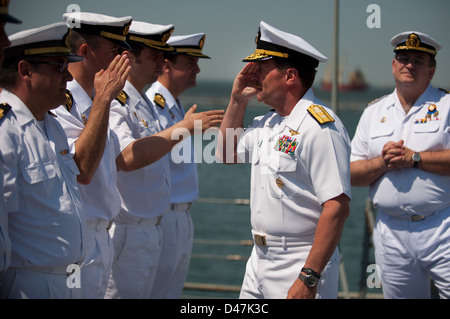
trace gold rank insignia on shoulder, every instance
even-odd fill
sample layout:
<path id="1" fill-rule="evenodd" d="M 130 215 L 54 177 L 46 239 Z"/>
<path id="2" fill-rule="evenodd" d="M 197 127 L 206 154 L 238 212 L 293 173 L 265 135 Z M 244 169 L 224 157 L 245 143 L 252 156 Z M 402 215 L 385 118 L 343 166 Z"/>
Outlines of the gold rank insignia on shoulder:
<path id="1" fill-rule="evenodd" d="M 1 105 L 0 103 L 0 119 L 2 119 L 11 108 L 11 106 L 10 105 L 6 103 L 2 103 Z"/>
<path id="2" fill-rule="evenodd" d="M 70 91 L 66 89 L 66 105 L 65 105 L 67 110 L 69 111 L 67 112 L 70 112 L 73 105 L 73 96 L 71 92 L 72 91 Z"/>
<path id="3" fill-rule="evenodd" d="M 154 101 L 159 107 L 164 108 L 165 106 L 165 98 L 161 95 L 162 94 L 156 93 L 154 99 Z"/>
<path id="4" fill-rule="evenodd" d="M 385 95 L 383 96 L 382 96 L 373 100 L 370 102 L 369 102 L 367 106 L 369 106 L 379 101 L 385 97 L 387 96 Z"/>
<path id="5" fill-rule="evenodd" d="M 120 94 L 116 97 L 116 99 L 122 106 L 125 105 L 126 102 L 128 98 L 128 96 L 125 91 L 122 90 Z"/>
<path id="6" fill-rule="evenodd" d="M 314 104 L 308 107 L 308 111 L 319 123 L 320 124 L 324 124 L 329 122 L 333 122 L 335 121 L 329 114 L 321 105 Z"/>

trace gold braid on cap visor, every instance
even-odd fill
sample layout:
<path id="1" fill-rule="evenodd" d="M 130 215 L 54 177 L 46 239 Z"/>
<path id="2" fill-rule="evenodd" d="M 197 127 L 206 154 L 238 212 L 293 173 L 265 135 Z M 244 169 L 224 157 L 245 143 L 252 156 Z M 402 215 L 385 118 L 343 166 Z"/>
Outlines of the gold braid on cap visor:
<path id="1" fill-rule="evenodd" d="M 70 48 L 66 47 L 46 47 L 44 48 L 38 48 L 28 49 L 24 50 L 24 55 L 47 54 L 50 53 L 69 53 L 71 52 Z"/>
<path id="2" fill-rule="evenodd" d="M 168 49 L 163 47 L 166 45 L 166 42 L 150 40 L 150 39 L 139 37 L 133 35 L 129 35 L 129 40 L 132 41 L 144 43 L 146 45 L 150 47 L 155 48 L 160 50 L 173 51 L 173 47 L 169 45 Z"/>
<path id="3" fill-rule="evenodd" d="M 266 50 L 262 49 L 255 49 L 255 52 L 246 58 L 244 59 L 247 60 L 256 60 L 261 58 L 265 58 L 270 56 L 274 56 L 284 58 L 288 58 L 289 56 L 289 54 L 287 53 L 283 53 L 275 51 Z"/>

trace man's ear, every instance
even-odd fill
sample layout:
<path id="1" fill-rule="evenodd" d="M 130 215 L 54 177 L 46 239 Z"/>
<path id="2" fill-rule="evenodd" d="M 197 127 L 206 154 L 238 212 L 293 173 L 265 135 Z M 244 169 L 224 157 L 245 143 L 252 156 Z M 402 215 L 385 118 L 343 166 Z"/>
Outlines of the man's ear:
<path id="1" fill-rule="evenodd" d="M 27 80 L 31 79 L 32 73 L 31 67 L 31 63 L 25 60 L 21 60 L 18 64 L 18 73 L 21 78 Z"/>
<path id="2" fill-rule="evenodd" d="M 79 48 L 77 54 L 78 55 L 84 57 L 86 59 L 88 55 L 89 47 L 87 43 L 83 43 Z"/>
<path id="3" fill-rule="evenodd" d="M 286 82 L 287 84 L 291 84 L 295 83 L 295 82 L 299 77 L 299 76 L 298 72 L 296 68 L 288 68 L 286 71 L 285 75 L 286 77 Z"/>

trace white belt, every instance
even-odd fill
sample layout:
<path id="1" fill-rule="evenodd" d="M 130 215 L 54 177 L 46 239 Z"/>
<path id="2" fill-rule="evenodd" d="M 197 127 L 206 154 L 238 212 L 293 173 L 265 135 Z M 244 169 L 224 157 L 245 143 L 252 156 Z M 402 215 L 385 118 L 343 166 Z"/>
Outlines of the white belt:
<path id="1" fill-rule="evenodd" d="M 59 275 L 64 275 L 68 276 L 72 274 L 68 270 L 68 266 L 61 266 L 59 267 L 34 267 L 14 268 L 18 270 L 41 272 L 44 273 L 47 273 Z"/>
<path id="2" fill-rule="evenodd" d="M 160 225 L 163 216 L 161 216 L 150 218 L 139 218 L 130 216 L 125 219 L 121 218 L 122 219 L 116 219 L 115 222 L 128 225 L 149 225 L 156 226 Z"/>
<path id="3" fill-rule="evenodd" d="M 94 229 L 98 231 L 105 230 L 109 230 L 111 226 L 112 222 L 112 221 L 101 220 L 98 220 L 94 221 L 89 221 L 87 222 L 87 226 Z"/>
<path id="4" fill-rule="evenodd" d="M 314 239 L 314 235 L 302 236 L 295 237 L 291 236 L 274 236 L 265 234 L 257 233 L 252 230 L 253 239 L 255 244 L 260 247 L 269 246 L 287 247 L 288 246 L 300 246 L 311 245 Z"/>
<path id="5" fill-rule="evenodd" d="M 170 204 L 170 209 L 173 210 L 181 210 L 186 211 L 190 209 L 191 205 L 191 203 L 173 203 L 175 204 Z"/>

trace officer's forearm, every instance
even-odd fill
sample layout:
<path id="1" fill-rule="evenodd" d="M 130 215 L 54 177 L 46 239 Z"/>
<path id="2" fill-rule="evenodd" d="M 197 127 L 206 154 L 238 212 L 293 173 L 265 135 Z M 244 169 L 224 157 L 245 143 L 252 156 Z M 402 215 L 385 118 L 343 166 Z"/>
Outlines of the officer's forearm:
<path id="1" fill-rule="evenodd" d="M 382 176 L 387 170 L 387 169 L 381 156 L 368 160 L 363 160 L 355 161 L 350 163 L 351 185 L 357 187 L 362 187 L 369 186 Z"/>
<path id="2" fill-rule="evenodd" d="M 433 152 L 433 151 L 420 152 L 421 157 L 421 161 L 419 163 L 418 168 L 424 170 L 434 173 L 442 175 L 450 175 L 450 150 L 446 150 L 442 151 L 437 151 Z"/>
<path id="3" fill-rule="evenodd" d="M 237 142 L 240 134 L 235 134 L 237 129 L 243 129 L 243 122 L 247 105 L 248 102 L 243 103 L 235 100 L 231 98 L 220 127 L 217 146 L 216 151 L 216 157 L 222 161 L 226 164 L 233 164 L 238 162 L 238 158 L 236 150 Z"/>
<path id="4" fill-rule="evenodd" d="M 350 213 L 349 202 L 349 198 L 344 194 L 341 195 L 324 203 L 322 213 L 318 223 L 313 245 L 305 264 L 303 267 L 310 268 L 319 273 L 321 273 L 330 259 L 340 240 L 343 230 L 345 222 Z"/>

